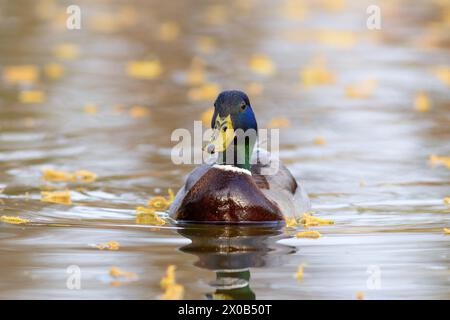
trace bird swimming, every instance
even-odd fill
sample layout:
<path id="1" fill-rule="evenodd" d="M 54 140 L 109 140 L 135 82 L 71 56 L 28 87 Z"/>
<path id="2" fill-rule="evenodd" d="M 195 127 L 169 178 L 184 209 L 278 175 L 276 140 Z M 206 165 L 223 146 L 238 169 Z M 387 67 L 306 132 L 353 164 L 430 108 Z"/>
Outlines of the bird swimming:
<path id="1" fill-rule="evenodd" d="M 174 219 L 181 222 L 210 223 L 283 223 L 286 218 L 297 217 L 306 212 L 310 211 L 310 201 L 303 187 L 296 180 L 287 168 L 267 151 L 256 147 L 258 138 L 258 128 L 256 118 L 247 95 L 243 91 L 231 90 L 220 93 L 214 103 L 214 113 L 211 120 L 212 136 L 210 141 L 206 148 L 207 152 L 216 156 L 214 163 L 204 163 L 193 170 L 188 176 L 185 184 L 178 192 L 169 209 L 169 215 Z M 278 171 L 269 170 L 276 161 Z"/>

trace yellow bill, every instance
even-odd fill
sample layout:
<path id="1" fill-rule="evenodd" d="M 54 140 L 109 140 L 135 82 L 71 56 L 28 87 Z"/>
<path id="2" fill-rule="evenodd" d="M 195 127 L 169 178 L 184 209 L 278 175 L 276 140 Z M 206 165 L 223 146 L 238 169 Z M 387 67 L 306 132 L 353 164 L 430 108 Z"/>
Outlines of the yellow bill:
<path id="1" fill-rule="evenodd" d="M 222 152 L 226 150 L 234 138 L 234 129 L 232 123 L 231 116 L 229 115 L 225 118 L 222 119 L 218 114 L 215 121 L 214 130 L 212 136 L 208 145 L 208 152 L 212 153 L 217 152 Z"/>

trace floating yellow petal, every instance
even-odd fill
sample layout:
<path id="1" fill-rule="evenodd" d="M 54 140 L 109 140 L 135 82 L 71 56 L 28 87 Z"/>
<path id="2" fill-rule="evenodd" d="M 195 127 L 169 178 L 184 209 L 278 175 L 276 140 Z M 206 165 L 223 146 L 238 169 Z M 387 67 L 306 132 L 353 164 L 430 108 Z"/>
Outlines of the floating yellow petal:
<path id="1" fill-rule="evenodd" d="M 432 106 L 432 104 L 426 92 L 420 92 L 416 95 L 415 100 L 415 110 L 421 112 L 426 112 L 430 110 Z"/>
<path id="2" fill-rule="evenodd" d="M 190 85 L 200 85 L 205 82 L 204 61 L 198 58 L 194 58 L 187 73 L 187 83 Z"/>
<path id="3" fill-rule="evenodd" d="M 129 76 L 140 79 L 154 79 L 158 77 L 162 74 L 162 67 L 159 60 L 153 59 L 155 60 L 141 61 L 132 61 L 128 63 L 126 69 Z"/>
<path id="4" fill-rule="evenodd" d="M 0 217 L 0 221 L 5 223 L 14 224 L 25 224 L 30 222 L 30 220 L 14 216 L 6 216 L 4 215 Z"/>
<path id="5" fill-rule="evenodd" d="M 298 225 L 296 220 L 295 217 L 290 218 L 285 216 L 284 219 L 285 219 L 286 227 L 296 227 Z"/>
<path id="6" fill-rule="evenodd" d="M 443 229 L 444 233 L 444 234 L 449 235 L 450 235 L 450 228 L 445 228 Z"/>
<path id="7" fill-rule="evenodd" d="M 313 141 L 314 144 L 319 145 L 324 145 L 326 144 L 326 140 L 322 137 L 316 137 Z"/>
<path id="8" fill-rule="evenodd" d="M 304 265 L 300 265 L 298 268 L 296 275 L 297 280 L 299 280 L 299 281 L 303 279 Z"/>
<path id="9" fill-rule="evenodd" d="M 134 106 L 130 109 L 129 113 L 132 118 L 142 118 L 147 117 L 150 113 L 149 109 L 145 107 L 141 106 Z"/>
<path id="10" fill-rule="evenodd" d="M 168 21 L 161 24 L 159 30 L 159 37 L 162 41 L 171 42 L 177 39 L 180 33 L 180 28 L 177 23 L 172 21 Z"/>
<path id="11" fill-rule="evenodd" d="M 443 165 L 447 167 L 448 168 L 450 168 L 450 157 L 446 156 L 442 156 L 432 155 L 429 158 L 429 163 L 432 165 Z"/>
<path id="12" fill-rule="evenodd" d="M 137 279 L 138 277 L 136 273 L 124 271 L 120 269 L 117 267 L 114 266 L 110 269 L 109 274 L 110 276 L 116 278 L 120 278 L 133 279 Z"/>
<path id="13" fill-rule="evenodd" d="M 69 190 L 64 190 L 66 191 L 53 191 L 55 192 L 45 191 L 41 192 L 41 200 L 42 202 L 46 202 L 62 204 L 69 205 L 72 203 L 71 200 L 71 195 Z"/>
<path id="14" fill-rule="evenodd" d="M 210 101 L 216 98 L 220 91 L 220 87 L 218 85 L 211 83 L 207 83 L 195 88 L 191 88 L 188 92 L 188 96 L 190 100 L 197 101 Z"/>
<path id="15" fill-rule="evenodd" d="M 31 65 L 18 65 L 16 66 L 6 66 L 3 71 L 3 79 L 8 82 L 12 84 L 23 83 L 32 83 L 36 82 L 39 78 L 39 70 L 37 66 Z"/>
<path id="16" fill-rule="evenodd" d="M 210 127 L 212 118 L 214 113 L 214 108 L 209 108 L 201 114 L 201 118 L 202 122 L 205 127 Z"/>
<path id="17" fill-rule="evenodd" d="M 312 239 L 320 238 L 321 236 L 321 234 L 317 231 L 304 231 L 296 234 L 296 237 L 299 238 L 314 238 Z"/>
<path id="18" fill-rule="evenodd" d="M 357 40 L 356 34 L 352 32 L 346 31 L 338 31 L 327 30 L 323 31 L 319 31 L 317 35 L 317 40 L 321 43 L 331 46 L 338 47 L 352 47 L 356 44 Z"/>
<path id="19" fill-rule="evenodd" d="M 35 90 L 28 90 L 24 91 L 21 91 L 19 95 L 19 100 L 21 103 L 28 104 L 36 104 L 43 103 L 46 97 L 44 92 L 43 91 Z"/>
<path id="20" fill-rule="evenodd" d="M 157 214 L 151 211 L 153 211 L 156 209 L 150 208 L 139 207 L 135 210 L 137 210 L 136 223 L 139 224 L 146 225 L 161 226 L 166 224 L 166 221 L 163 219 Z M 144 212 L 146 211 L 150 211 L 151 212 Z"/>
<path id="21" fill-rule="evenodd" d="M 64 182 L 71 181 L 73 177 L 73 175 L 72 174 L 68 172 L 55 170 L 51 169 L 42 169 L 43 177 L 44 180 L 52 182 Z"/>
<path id="22" fill-rule="evenodd" d="M 160 284 L 160 285 L 162 289 L 166 289 L 170 286 L 176 284 L 175 275 L 176 266 L 174 265 L 169 265 L 167 268 L 165 276 L 161 279 Z"/>
<path id="23" fill-rule="evenodd" d="M 254 96 L 259 95 L 263 93 L 264 87 L 261 83 L 254 82 L 250 82 L 246 87 L 246 90 L 249 95 L 250 96 Z"/>
<path id="24" fill-rule="evenodd" d="M 68 43 L 63 43 L 61 44 L 60 44 L 54 48 L 54 54 L 57 58 L 67 60 L 71 60 L 76 59 L 79 55 L 79 51 L 78 47 L 74 44 Z"/>
<path id="25" fill-rule="evenodd" d="M 440 79 L 445 85 L 450 86 L 450 67 L 442 66 L 440 66 L 433 69 L 433 71 L 434 75 Z"/>
<path id="26" fill-rule="evenodd" d="M 294 0 L 289 0 L 284 3 L 284 4 L 281 9 L 281 15 L 285 18 L 294 20 L 298 20 L 300 21 L 304 19 L 307 13 L 307 9 L 304 3 L 300 1 Z"/>
<path id="27" fill-rule="evenodd" d="M 450 197 L 445 197 L 443 200 L 444 204 L 449 205 L 450 205 Z"/>
<path id="28" fill-rule="evenodd" d="M 266 56 L 262 55 L 255 55 L 251 58 L 250 63 L 250 68 L 256 73 L 264 75 L 270 75 L 274 73 L 276 68 L 275 67 L 274 63 Z"/>
<path id="29" fill-rule="evenodd" d="M 97 111 L 97 107 L 96 105 L 92 103 L 89 103 L 85 105 L 83 110 L 84 112 L 92 115 L 96 114 L 98 110 Z"/>
<path id="30" fill-rule="evenodd" d="M 326 66 L 325 59 L 321 57 L 316 57 L 311 64 L 303 68 L 300 73 L 301 80 L 304 86 L 309 87 L 319 85 L 323 85 L 332 84 L 335 82 L 335 78 L 334 74 L 329 71 Z"/>
<path id="31" fill-rule="evenodd" d="M 285 118 L 275 118 L 271 119 L 268 125 L 268 128 L 278 128 L 276 129 L 282 128 L 286 128 L 290 127 L 290 123 L 289 119 Z"/>
<path id="32" fill-rule="evenodd" d="M 165 290 L 165 291 L 161 298 L 163 300 L 178 300 L 183 299 L 184 293 L 184 287 L 181 285 L 176 283 L 175 274 L 176 265 L 169 265 L 166 271 L 166 275 L 161 279 L 160 284 L 161 288 Z"/>
<path id="33" fill-rule="evenodd" d="M 197 45 L 198 49 L 203 53 L 208 54 L 212 53 L 216 50 L 217 46 L 215 39 L 211 37 L 205 37 L 207 36 L 203 37 L 202 37 L 198 40 Z"/>
<path id="34" fill-rule="evenodd" d="M 178 283 L 167 288 L 165 292 L 162 296 L 161 299 L 164 300 L 179 300 L 183 299 L 184 295 L 184 287 Z"/>
<path id="35" fill-rule="evenodd" d="M 109 241 L 109 242 L 96 245 L 97 248 L 101 250 L 103 250 L 105 249 L 114 251 L 119 250 L 120 246 L 120 244 L 118 242 L 114 241 Z"/>
<path id="36" fill-rule="evenodd" d="M 329 225 L 333 225 L 334 223 L 335 222 L 331 220 L 327 220 L 317 217 L 315 217 L 308 213 L 305 213 L 301 219 L 300 218 L 300 223 L 304 225 L 305 227 L 318 226 Z"/>
<path id="37" fill-rule="evenodd" d="M 376 80 L 372 80 L 370 79 L 356 84 L 350 85 L 346 87 L 346 96 L 350 98 L 360 99 L 364 99 L 368 98 L 372 96 L 378 84 Z"/>
<path id="38" fill-rule="evenodd" d="M 48 78 L 53 79 L 57 79 L 61 78 L 64 74 L 65 71 L 63 66 L 59 64 L 55 63 L 48 63 L 50 64 L 45 65 L 44 70 L 45 73 Z"/>

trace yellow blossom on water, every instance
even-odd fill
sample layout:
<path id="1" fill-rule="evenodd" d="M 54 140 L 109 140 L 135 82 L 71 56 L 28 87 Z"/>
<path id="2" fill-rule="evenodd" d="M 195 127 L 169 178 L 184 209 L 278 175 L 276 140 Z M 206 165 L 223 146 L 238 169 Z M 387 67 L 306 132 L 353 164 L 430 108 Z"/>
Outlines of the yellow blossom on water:
<path id="1" fill-rule="evenodd" d="M 346 4 L 346 0 L 325 0 L 321 2 L 321 4 L 325 10 L 335 12 L 341 11 L 345 8 Z"/>
<path id="2" fill-rule="evenodd" d="M 358 291 L 356 294 L 356 299 L 359 300 L 364 300 L 365 294 L 364 296 L 364 292 Z"/>
<path id="3" fill-rule="evenodd" d="M 154 60 L 140 61 L 132 61 L 127 64 L 126 70 L 129 76 L 140 79 L 154 79 L 159 77 L 162 73 L 162 67 L 158 59 L 152 59 Z"/>
<path id="4" fill-rule="evenodd" d="M 251 82 L 246 86 L 246 90 L 249 95 L 250 96 L 254 96 L 262 94 L 264 88 L 263 84 L 255 82 Z"/>
<path id="5" fill-rule="evenodd" d="M 145 225 L 161 226 L 166 224 L 166 221 L 157 214 L 150 211 L 152 211 L 156 210 L 152 208 L 138 207 L 135 209 L 137 210 L 136 223 L 136 224 Z"/>
<path id="6" fill-rule="evenodd" d="M 336 82 L 334 74 L 327 69 L 325 59 L 321 57 L 315 57 L 312 63 L 304 68 L 300 71 L 300 75 L 301 81 L 304 86 L 309 87 L 319 85 L 323 85 L 332 84 Z"/>
<path id="7" fill-rule="evenodd" d="M 179 300 L 183 299 L 184 295 L 184 288 L 183 286 L 179 284 L 174 284 L 176 285 L 169 286 L 165 291 L 161 298 L 163 300 Z"/>
<path id="8" fill-rule="evenodd" d="M 45 191 L 41 192 L 41 201 L 44 202 L 56 203 L 60 204 L 71 205 L 71 195 L 69 190 L 64 190 L 66 191 L 52 191 L 54 192 L 49 191 Z"/>
<path id="9" fill-rule="evenodd" d="M 204 61 L 196 57 L 194 57 L 188 70 L 186 80 L 189 85 L 199 85 L 205 82 Z"/>
<path id="10" fill-rule="evenodd" d="M 79 50 L 77 46 L 75 44 L 69 43 L 64 43 L 60 44 L 55 47 L 53 52 L 56 57 L 60 59 L 68 60 L 72 60 L 78 58 L 79 54 Z"/>
<path id="11" fill-rule="evenodd" d="M 97 113 L 98 110 L 96 105 L 92 103 L 87 103 L 84 107 L 83 111 L 86 113 L 93 115 Z"/>
<path id="12" fill-rule="evenodd" d="M 421 112 L 426 112 L 430 110 L 432 106 L 431 102 L 428 96 L 425 92 L 420 92 L 416 95 L 415 100 L 415 110 Z"/>
<path id="13" fill-rule="evenodd" d="M 450 205 L 450 197 L 445 197 L 443 200 L 444 204 L 449 205 Z"/>
<path id="14" fill-rule="evenodd" d="M 258 54 L 253 56 L 250 61 L 250 68 L 256 73 L 264 75 L 270 75 L 274 73 L 276 68 L 275 67 L 274 63 L 266 56 Z"/>
<path id="15" fill-rule="evenodd" d="M 3 72 L 3 79 L 8 82 L 12 84 L 23 83 L 32 83 L 36 82 L 39 78 L 39 70 L 37 66 L 33 65 L 19 65 L 15 66 L 8 66 L 4 67 Z"/>
<path id="16" fill-rule="evenodd" d="M 303 2 L 295 0 L 287 0 L 289 1 L 285 1 L 280 11 L 281 15 L 285 18 L 295 20 L 300 20 L 300 21 L 304 19 L 307 13 L 307 8 Z"/>
<path id="17" fill-rule="evenodd" d="M 217 26 L 225 24 L 228 20 L 229 16 L 228 8 L 229 7 L 222 4 L 215 4 L 213 5 L 209 5 L 205 10 L 204 14 L 204 18 L 205 20 L 208 24 Z"/>
<path id="18" fill-rule="evenodd" d="M 214 108 L 209 108 L 201 114 L 201 120 L 204 126 L 206 127 L 210 127 L 212 119 L 214 112 Z"/>
<path id="19" fill-rule="evenodd" d="M 168 189 L 169 198 L 167 200 L 165 197 L 159 196 L 152 198 L 148 203 L 148 207 L 137 207 L 136 210 L 137 211 L 136 222 L 138 224 L 152 225 L 161 226 L 166 224 L 166 221 L 157 214 L 156 211 L 163 211 L 169 208 L 170 204 L 174 201 L 174 194 L 172 190 Z"/>
<path id="20" fill-rule="evenodd" d="M 142 118 L 147 117 L 150 113 L 149 109 L 145 107 L 141 106 L 133 106 L 129 111 L 130 116 L 133 118 Z"/>
<path id="21" fill-rule="evenodd" d="M 303 264 L 299 266 L 297 270 L 296 277 L 298 281 L 302 280 L 303 278 L 304 266 Z"/>
<path id="22" fill-rule="evenodd" d="M 158 34 L 159 38 L 163 41 L 169 42 L 173 41 L 177 39 L 180 33 L 180 28 L 178 24 L 176 22 L 172 21 L 169 21 L 165 22 L 160 25 Z"/>
<path id="23" fill-rule="evenodd" d="M 321 218 L 312 216 L 310 213 L 304 213 L 301 219 L 300 220 L 300 224 L 302 224 L 306 227 L 314 226 L 333 225 L 334 223 L 334 221 L 330 220 L 326 220 Z"/>
<path id="24" fill-rule="evenodd" d="M 120 244 L 118 242 L 114 241 L 110 241 L 108 242 L 96 245 L 97 248 L 101 250 L 103 250 L 105 249 L 114 251 L 119 250 L 120 246 Z"/>
<path id="25" fill-rule="evenodd" d="M 44 72 L 47 77 L 51 79 L 57 79 L 61 78 L 64 74 L 65 71 L 63 66 L 61 64 L 55 63 L 49 63 L 44 66 Z"/>
<path id="26" fill-rule="evenodd" d="M 432 155 L 429 158 L 429 163 L 434 166 L 435 165 L 443 165 L 447 167 L 448 168 L 450 168 L 450 157 L 446 156 L 442 156 Z"/>
<path id="27" fill-rule="evenodd" d="M 30 222 L 30 220 L 14 216 L 6 216 L 4 215 L 0 217 L 0 221 L 5 223 L 14 224 L 25 224 Z"/>
<path id="28" fill-rule="evenodd" d="M 287 216 L 284 217 L 285 221 L 286 227 L 296 227 L 298 225 L 297 222 L 297 221 L 295 217 L 285 217 Z"/>
<path id="29" fill-rule="evenodd" d="M 205 36 L 200 38 L 199 38 L 197 42 L 197 48 L 203 53 L 208 54 L 212 53 L 216 50 L 217 46 L 216 41 L 214 38 Z"/>
<path id="30" fill-rule="evenodd" d="M 220 87 L 218 85 L 211 83 L 206 83 L 198 87 L 192 88 L 188 91 L 188 96 L 190 100 L 197 101 L 210 101 L 216 98 L 220 91 Z"/>
<path id="31" fill-rule="evenodd" d="M 450 86 L 450 67 L 444 66 L 441 66 L 434 68 L 432 71 L 435 76 L 445 84 L 445 85 Z"/>
<path id="32" fill-rule="evenodd" d="M 323 31 L 319 31 L 317 35 L 317 40 L 321 43 L 332 46 L 337 47 L 352 47 L 356 44 L 357 40 L 356 34 L 352 32 L 348 31 L 341 31 L 325 30 Z"/>
<path id="33" fill-rule="evenodd" d="M 350 98 L 363 99 L 364 99 L 368 98 L 372 96 L 378 84 L 377 80 L 370 79 L 359 83 L 351 85 L 348 85 L 345 90 L 346 90 L 346 96 Z"/>
<path id="34" fill-rule="evenodd" d="M 176 283 L 175 278 L 175 274 L 176 266 L 174 265 L 169 265 L 166 271 L 166 275 L 161 279 L 160 284 L 160 285 L 162 289 L 166 289 L 170 286 Z"/>
<path id="35" fill-rule="evenodd" d="M 74 178 L 72 174 L 68 172 L 55 170 L 51 169 L 42 169 L 43 177 L 44 180 L 54 182 L 65 182 L 70 181 Z"/>
<path id="36" fill-rule="evenodd" d="M 120 30 L 121 26 L 118 22 L 118 20 L 116 16 L 110 13 L 104 13 L 98 14 L 94 16 L 90 19 L 88 21 L 88 28 L 93 30 L 97 32 L 108 33 L 112 33 L 117 31 Z"/>
<path id="37" fill-rule="evenodd" d="M 85 170 L 79 170 L 73 173 L 73 181 L 78 181 L 86 183 L 95 182 L 96 178 L 97 180 L 97 176 L 95 173 Z"/>
<path id="38" fill-rule="evenodd" d="M 289 119 L 279 117 L 281 118 L 275 118 L 271 119 L 268 125 L 268 128 L 287 128 L 291 126 Z"/>
<path id="39" fill-rule="evenodd" d="M 444 228 L 443 231 L 444 229 L 444 234 L 449 235 L 450 235 L 450 228 Z"/>
<path id="40" fill-rule="evenodd" d="M 160 196 L 157 196 L 148 201 L 148 206 L 160 211 L 164 211 L 164 210 L 168 209 L 169 205 L 170 205 L 168 201 L 164 197 Z"/>
<path id="41" fill-rule="evenodd" d="M 315 139 L 314 137 L 313 143 L 317 145 L 325 145 L 326 143 L 326 142 L 325 138 L 321 137 L 316 137 Z"/>
<path id="42" fill-rule="evenodd" d="M 39 90 L 28 90 L 24 91 L 19 92 L 19 100 L 21 103 L 28 104 L 36 104 L 43 103 L 45 100 L 46 96 L 44 92 Z"/>
<path id="43" fill-rule="evenodd" d="M 112 266 L 109 272 L 109 274 L 110 276 L 116 278 L 124 278 L 129 280 L 133 280 L 138 278 L 137 274 L 132 272 L 124 271 L 118 268 L 119 267 Z"/>
<path id="44" fill-rule="evenodd" d="M 316 239 L 321 237 L 321 234 L 317 231 L 304 231 L 296 234 L 296 237 L 299 238 L 309 238 Z"/>
<path id="45" fill-rule="evenodd" d="M 161 288 L 165 291 L 161 298 L 163 300 L 179 300 L 183 298 L 184 294 L 184 287 L 181 285 L 176 283 L 175 272 L 176 266 L 174 265 L 169 265 L 166 271 L 166 275 L 161 279 L 160 284 Z"/>

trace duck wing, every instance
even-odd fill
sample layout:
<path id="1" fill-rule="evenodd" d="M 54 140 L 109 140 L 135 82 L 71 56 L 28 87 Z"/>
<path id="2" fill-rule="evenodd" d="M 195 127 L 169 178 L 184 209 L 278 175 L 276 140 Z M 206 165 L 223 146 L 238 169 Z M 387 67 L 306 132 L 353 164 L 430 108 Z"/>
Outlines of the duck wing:
<path id="1" fill-rule="evenodd" d="M 253 154 L 251 170 L 253 179 L 257 185 L 265 195 L 269 199 L 277 204 L 285 216 L 290 217 L 298 217 L 311 210 L 310 201 L 301 181 L 297 182 L 289 170 L 279 160 L 272 157 L 270 153 L 263 149 L 256 149 Z"/>

